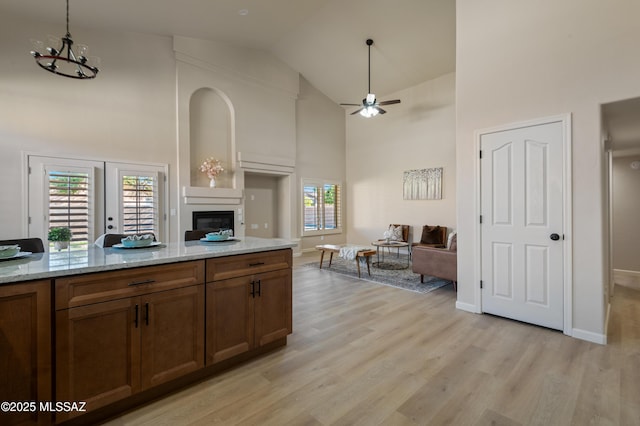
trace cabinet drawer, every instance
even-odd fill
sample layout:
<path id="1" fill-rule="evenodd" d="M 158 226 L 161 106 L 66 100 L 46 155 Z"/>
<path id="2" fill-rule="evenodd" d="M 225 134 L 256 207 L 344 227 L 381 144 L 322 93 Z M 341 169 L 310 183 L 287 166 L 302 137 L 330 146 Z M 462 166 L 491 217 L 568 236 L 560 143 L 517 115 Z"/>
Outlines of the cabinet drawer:
<path id="1" fill-rule="evenodd" d="M 246 254 L 207 259 L 206 270 L 206 281 L 208 282 L 266 272 L 287 268 L 291 268 L 292 262 L 292 253 L 291 249 L 285 249 L 265 252 Z"/>
<path id="2" fill-rule="evenodd" d="M 67 277 L 55 280 L 56 308 L 57 310 L 117 299 L 204 283 L 204 261 L 192 261 L 162 265 L 136 268 Z"/>

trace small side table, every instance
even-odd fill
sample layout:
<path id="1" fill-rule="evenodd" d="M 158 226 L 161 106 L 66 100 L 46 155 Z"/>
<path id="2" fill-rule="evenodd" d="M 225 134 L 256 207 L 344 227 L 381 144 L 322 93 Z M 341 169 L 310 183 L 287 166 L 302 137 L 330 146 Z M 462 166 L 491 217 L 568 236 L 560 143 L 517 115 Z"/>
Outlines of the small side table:
<path id="1" fill-rule="evenodd" d="M 382 251 L 382 263 L 384 263 L 384 248 L 397 248 L 397 257 L 399 257 L 399 249 L 405 247 L 406 247 L 409 252 L 407 258 L 407 267 L 411 266 L 410 265 L 410 250 L 411 248 L 409 244 L 410 243 L 398 241 L 391 241 L 387 242 L 383 240 L 375 241 L 370 244 L 376 247 L 377 263 L 379 265 L 381 264 L 380 257 L 380 252 Z"/>

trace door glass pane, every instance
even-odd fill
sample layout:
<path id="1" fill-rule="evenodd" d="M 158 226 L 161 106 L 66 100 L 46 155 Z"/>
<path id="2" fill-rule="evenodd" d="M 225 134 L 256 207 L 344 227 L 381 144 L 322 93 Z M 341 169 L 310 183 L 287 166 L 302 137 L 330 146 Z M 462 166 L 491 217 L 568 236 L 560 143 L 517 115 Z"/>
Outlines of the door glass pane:
<path id="1" fill-rule="evenodd" d="M 144 176 L 124 175 L 122 178 L 122 204 L 123 230 L 125 234 L 153 233 L 157 235 L 158 225 L 158 200 L 157 179 L 153 176 Z"/>
<path id="2" fill-rule="evenodd" d="M 91 218 L 90 191 L 91 183 L 89 173 L 67 171 L 49 170 L 47 174 L 48 178 L 48 229 L 56 227 L 69 227 L 72 232 L 71 249 L 87 249 Z M 49 242 L 51 248 L 54 242 Z"/>

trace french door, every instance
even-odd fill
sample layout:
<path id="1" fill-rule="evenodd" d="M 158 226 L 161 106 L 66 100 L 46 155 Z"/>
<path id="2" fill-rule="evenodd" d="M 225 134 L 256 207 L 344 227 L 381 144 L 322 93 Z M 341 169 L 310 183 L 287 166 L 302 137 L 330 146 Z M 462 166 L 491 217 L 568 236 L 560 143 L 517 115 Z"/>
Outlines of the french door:
<path id="1" fill-rule="evenodd" d="M 164 200 L 166 166 L 161 166 L 120 163 L 38 156 L 28 157 L 28 210 L 29 214 L 28 231 L 30 237 L 37 237 L 46 242 L 49 228 L 61 226 L 68 227 L 73 231 L 72 248 L 85 248 L 94 242 L 97 237 L 104 233 L 130 233 L 153 232 L 160 241 L 163 237 L 165 225 Z"/>

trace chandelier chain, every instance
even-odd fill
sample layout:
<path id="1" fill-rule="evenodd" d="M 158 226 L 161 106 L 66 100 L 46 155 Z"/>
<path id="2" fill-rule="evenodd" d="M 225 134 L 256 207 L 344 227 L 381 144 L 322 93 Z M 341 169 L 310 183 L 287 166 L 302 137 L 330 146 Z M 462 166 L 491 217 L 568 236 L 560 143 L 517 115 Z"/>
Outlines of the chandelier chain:
<path id="1" fill-rule="evenodd" d="M 66 0 L 66 28 L 67 36 L 70 36 L 69 27 L 69 0 Z"/>

